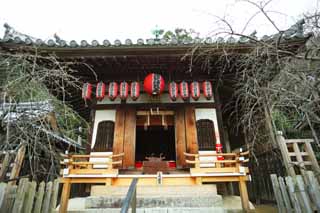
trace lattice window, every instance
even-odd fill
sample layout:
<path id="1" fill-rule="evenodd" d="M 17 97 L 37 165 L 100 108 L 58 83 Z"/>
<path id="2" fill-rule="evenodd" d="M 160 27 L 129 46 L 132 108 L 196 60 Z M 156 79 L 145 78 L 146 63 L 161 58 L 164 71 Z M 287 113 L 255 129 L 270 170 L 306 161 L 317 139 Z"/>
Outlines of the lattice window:
<path id="1" fill-rule="evenodd" d="M 92 151 L 97 152 L 103 152 L 112 151 L 113 142 L 114 136 L 114 122 L 112 121 L 103 121 L 98 124 L 98 126 L 96 140 L 94 147 Z"/>
<path id="2" fill-rule="evenodd" d="M 196 122 L 197 129 L 197 133 L 199 150 L 215 150 L 215 144 L 216 142 L 215 137 L 214 126 L 213 121 L 212 121 L 208 119 L 201 119 Z"/>

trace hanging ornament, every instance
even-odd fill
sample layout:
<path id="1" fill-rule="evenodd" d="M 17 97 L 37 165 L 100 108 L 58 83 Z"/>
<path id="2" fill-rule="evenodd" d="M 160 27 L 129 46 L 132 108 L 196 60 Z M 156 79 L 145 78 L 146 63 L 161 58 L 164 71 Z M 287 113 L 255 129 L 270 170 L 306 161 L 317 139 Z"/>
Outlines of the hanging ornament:
<path id="1" fill-rule="evenodd" d="M 165 85 L 165 84 L 164 80 L 162 76 L 158 74 L 150 73 L 152 74 L 147 75 L 145 79 L 144 80 L 144 91 L 146 91 L 149 95 L 153 95 L 154 96 L 159 95 L 163 92 Z"/>
<path id="2" fill-rule="evenodd" d="M 116 98 L 118 94 L 118 84 L 115 82 L 110 82 L 108 91 L 108 95 L 110 99 L 111 100 L 117 99 Z"/>
<path id="3" fill-rule="evenodd" d="M 121 100 L 126 100 L 128 96 L 129 86 L 127 82 L 124 81 L 120 83 L 120 93 L 119 95 Z"/>
<path id="4" fill-rule="evenodd" d="M 194 81 L 194 82 L 191 83 L 190 88 L 191 92 L 191 96 L 194 100 L 198 100 L 200 96 L 200 87 L 199 82 Z"/>
<path id="5" fill-rule="evenodd" d="M 105 93 L 106 87 L 105 83 L 101 82 L 99 82 L 96 87 L 96 98 L 99 100 L 103 100 L 105 96 Z"/>
<path id="6" fill-rule="evenodd" d="M 92 85 L 89 83 L 84 83 L 82 90 L 82 97 L 86 102 L 86 100 L 90 100 L 91 99 L 92 89 Z"/>
<path id="7" fill-rule="evenodd" d="M 138 99 L 140 95 L 140 86 L 138 82 L 132 82 L 130 88 L 131 86 L 130 91 L 130 95 L 132 99 L 133 101 L 134 99 L 134 101 Z"/>
<path id="8" fill-rule="evenodd" d="M 180 91 L 180 96 L 181 96 L 183 100 L 187 100 L 189 97 L 188 83 L 184 81 L 183 80 L 180 84 L 180 89 L 179 87 Z"/>
<path id="9" fill-rule="evenodd" d="M 202 84 L 202 88 L 204 95 L 207 100 L 210 100 L 213 96 L 212 85 L 210 81 L 204 81 Z"/>
<path id="10" fill-rule="evenodd" d="M 176 101 L 176 100 L 178 96 L 178 87 L 177 83 L 173 82 L 172 81 L 169 85 L 169 94 L 170 98 L 172 101 Z"/>

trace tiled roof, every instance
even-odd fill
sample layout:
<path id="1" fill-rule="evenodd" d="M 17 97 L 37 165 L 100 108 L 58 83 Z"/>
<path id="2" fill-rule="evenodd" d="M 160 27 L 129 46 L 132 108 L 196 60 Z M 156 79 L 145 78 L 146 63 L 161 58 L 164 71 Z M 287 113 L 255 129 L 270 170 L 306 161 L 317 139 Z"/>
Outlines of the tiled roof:
<path id="1" fill-rule="evenodd" d="M 156 39 L 152 38 L 144 40 L 145 39 L 140 38 L 135 41 L 130 40 L 132 39 L 127 39 L 124 41 L 117 39 L 112 42 L 107 39 L 99 42 L 98 40 L 86 41 L 88 40 L 81 40 L 79 44 L 76 40 L 68 41 L 61 39 L 56 35 L 54 35 L 54 39 L 43 40 L 32 37 L 14 30 L 13 28 L 6 24 L 5 23 L 6 32 L 4 36 L 0 41 L 0 43 L 6 43 L 19 44 L 33 46 L 51 47 L 72 48 L 80 48 L 115 47 L 113 48 L 122 47 L 137 47 L 141 46 L 145 47 L 152 46 L 188 46 L 196 44 L 201 44 L 206 45 L 223 43 L 230 44 L 238 44 L 250 43 L 250 40 L 246 37 L 241 37 L 238 39 L 232 36 L 227 38 L 219 37 L 215 39 L 210 37 L 204 38 L 185 39 L 181 41 L 173 38 L 169 40 L 163 39 Z M 285 40 L 305 38 L 310 36 L 303 34 L 303 26 L 302 28 L 304 22 L 300 21 L 284 32 L 281 38 Z M 261 38 L 260 41 L 270 41 L 277 40 L 280 34 L 274 34 L 276 35 L 268 36 L 266 35 Z M 250 37 L 256 38 L 254 32 Z"/>
<path id="2" fill-rule="evenodd" d="M 64 40 L 57 41 L 53 39 L 46 40 L 37 39 L 33 41 L 32 39 L 28 38 L 22 39 L 18 36 L 13 37 L 15 38 L 10 38 L 0 39 L 0 43 L 7 43 L 27 45 L 34 46 L 59 47 L 64 48 L 81 48 L 104 47 L 122 47 L 153 46 L 188 46 L 196 44 L 200 44 L 207 45 L 219 43 L 234 44 L 238 43 L 241 44 L 246 43 L 250 43 L 249 40 L 244 40 L 238 39 L 238 40 L 234 37 L 230 37 L 226 39 L 219 37 L 215 40 L 209 37 L 204 39 L 197 38 L 189 40 L 186 40 L 179 42 L 175 39 L 170 40 L 160 39 L 159 40 L 155 39 L 147 39 L 145 40 L 140 38 L 135 43 L 131 39 L 127 39 L 122 43 L 118 38 L 112 43 L 106 39 L 101 42 L 94 40 L 91 41 L 83 40 L 79 43 L 74 40 L 68 42 Z M 266 35 L 262 37 L 261 41 L 270 41 L 274 40 L 274 36 L 266 36 Z M 303 38 L 306 36 L 296 36 L 284 37 L 284 39 L 289 40 L 293 38 Z"/>

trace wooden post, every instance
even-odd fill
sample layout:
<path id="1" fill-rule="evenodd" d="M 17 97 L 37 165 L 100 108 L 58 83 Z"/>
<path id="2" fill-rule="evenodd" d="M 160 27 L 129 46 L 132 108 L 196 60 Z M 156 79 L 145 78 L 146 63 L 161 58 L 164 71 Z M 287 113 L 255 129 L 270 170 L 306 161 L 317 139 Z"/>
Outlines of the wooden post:
<path id="1" fill-rule="evenodd" d="M 113 154 L 119 154 L 124 152 L 124 129 L 125 115 L 125 111 L 123 108 L 119 107 L 116 110 L 116 114 L 114 131 L 114 135 L 113 150 Z M 116 161 L 121 159 L 123 158 L 115 158 Z M 122 164 L 118 166 L 122 168 Z M 117 166 L 116 164 L 115 166 Z"/>
<path id="2" fill-rule="evenodd" d="M 0 211 L 1 212 L 12 212 L 12 208 L 16 197 L 17 197 L 17 187 L 16 185 L 12 185 L 8 184 L 6 188 L 4 200 L 1 206 Z"/>
<path id="3" fill-rule="evenodd" d="M 0 181 L 4 181 L 6 177 L 6 174 L 8 170 L 10 163 L 10 153 L 8 152 L 6 152 L 4 159 L 2 162 L 2 166 L 0 172 Z"/>
<path id="4" fill-rule="evenodd" d="M 67 177 L 64 183 L 63 182 L 63 187 L 62 191 L 60 204 L 59 213 L 66 213 L 67 211 L 68 203 L 70 194 L 71 184 Z"/>
<path id="5" fill-rule="evenodd" d="M 289 195 L 291 196 L 289 196 L 291 200 L 291 202 L 293 205 L 293 206 L 295 213 L 300 213 L 302 212 L 298 197 L 297 196 L 294 185 L 292 178 L 292 177 L 289 176 L 285 178 L 288 189 Z"/>
<path id="6" fill-rule="evenodd" d="M 38 189 L 36 196 L 35 205 L 33 211 L 35 213 L 40 213 L 41 211 L 42 203 L 44 195 L 45 186 L 45 182 L 43 181 L 42 181 L 39 186 Z"/>
<path id="7" fill-rule="evenodd" d="M 306 191 L 305 185 L 304 184 L 303 179 L 301 175 L 297 175 L 296 177 L 297 185 L 299 191 L 300 197 L 301 195 L 302 203 L 304 208 L 304 212 L 308 213 L 312 213 L 313 212 L 310 202 L 310 200 Z"/>
<path id="8" fill-rule="evenodd" d="M 13 208 L 12 213 L 18 213 L 22 212 L 23 208 L 24 201 L 26 193 L 29 187 L 29 183 L 27 178 L 22 178 L 19 182 L 18 190 L 17 191 L 17 195 L 15 199 Z"/>
<path id="9" fill-rule="evenodd" d="M 186 128 L 185 126 L 186 132 L 185 130 L 186 136 L 187 153 L 197 154 L 198 152 L 197 132 L 196 125 L 195 114 L 194 107 L 192 106 L 186 106 L 185 109 L 185 122 Z"/>
<path id="10" fill-rule="evenodd" d="M 19 149 L 14 162 L 14 165 L 11 171 L 10 179 L 16 179 L 19 175 L 23 162 L 25 156 L 26 146 L 24 145 L 22 145 Z M 11 185 L 15 185 L 16 184 L 16 180 L 10 182 Z"/>
<path id="11" fill-rule="evenodd" d="M 136 146 L 135 142 L 136 138 L 136 110 L 131 107 L 126 109 L 125 122 L 124 142 L 124 150 L 123 167 L 126 168 L 134 168 L 135 164 L 135 150 Z"/>
<path id="12" fill-rule="evenodd" d="M 4 203 L 6 192 L 7 184 L 2 182 L 1 184 L 0 182 L 0 210 L 3 203 Z"/>
<path id="13" fill-rule="evenodd" d="M 278 212 L 281 213 L 285 213 L 286 211 L 283 200 L 281 193 L 280 188 L 276 174 L 271 174 L 270 177 L 271 179 L 274 192 L 274 195 L 276 199 L 278 208 Z"/>
<path id="14" fill-rule="evenodd" d="M 295 152 L 295 154 L 297 162 L 299 162 L 299 167 L 301 175 L 302 174 L 304 174 L 306 169 L 304 163 L 304 161 L 301 154 L 299 147 L 297 143 L 292 143 L 294 152 Z"/>
<path id="15" fill-rule="evenodd" d="M 59 180 L 58 178 L 54 180 L 52 190 L 52 194 L 50 202 L 50 206 L 49 208 L 51 212 L 55 212 L 54 211 L 56 207 L 58 195 L 59 185 Z"/>
<path id="16" fill-rule="evenodd" d="M 319 184 L 316 179 L 314 173 L 311 171 L 307 171 L 305 174 L 306 177 L 304 178 L 308 180 L 308 185 L 309 183 L 308 189 L 310 196 L 315 204 L 317 208 L 317 209 L 320 213 L 320 189 Z"/>
<path id="17" fill-rule="evenodd" d="M 312 161 L 312 166 L 313 170 L 317 173 L 320 173 L 320 168 L 317 160 L 315 156 L 314 152 L 310 143 L 311 142 L 307 142 L 306 140 L 305 145 L 306 152 L 308 153 L 311 163 Z M 318 175 L 318 179 L 320 182 L 320 178 Z"/>
<path id="18" fill-rule="evenodd" d="M 46 186 L 44 198 L 41 212 L 46 213 L 50 212 L 49 211 L 50 203 L 52 192 L 52 183 L 51 181 L 47 183 Z"/>
<path id="19" fill-rule="evenodd" d="M 25 198 L 23 212 L 26 213 L 31 213 L 32 211 L 34 200 L 35 193 L 37 184 L 36 183 L 35 181 L 31 181 L 33 182 L 28 182 L 29 187 L 28 188 Z"/>
<path id="20" fill-rule="evenodd" d="M 176 110 L 175 119 L 175 130 L 176 150 L 176 154 L 177 168 L 182 168 L 186 167 L 186 157 L 184 156 L 184 152 L 186 152 L 186 139 L 184 113 L 184 109 L 185 108 L 181 107 Z"/>
<path id="21" fill-rule="evenodd" d="M 291 204 L 290 201 L 287 190 L 287 188 L 282 177 L 278 177 L 279 184 L 282 196 L 285 206 L 286 210 L 291 212 L 292 210 Z"/>
<path id="22" fill-rule="evenodd" d="M 241 199 L 242 207 L 245 212 L 248 212 L 250 209 L 249 203 L 249 199 L 247 189 L 245 178 L 245 176 L 240 176 L 239 179 L 239 190 Z"/>
<path id="23" fill-rule="evenodd" d="M 284 137 L 283 137 L 281 132 L 278 132 L 277 135 L 277 140 L 281 153 L 284 164 L 287 172 L 289 176 L 295 177 L 296 174 L 295 173 L 294 169 L 292 165 L 290 165 L 291 160 L 290 159 L 287 147 Z"/>

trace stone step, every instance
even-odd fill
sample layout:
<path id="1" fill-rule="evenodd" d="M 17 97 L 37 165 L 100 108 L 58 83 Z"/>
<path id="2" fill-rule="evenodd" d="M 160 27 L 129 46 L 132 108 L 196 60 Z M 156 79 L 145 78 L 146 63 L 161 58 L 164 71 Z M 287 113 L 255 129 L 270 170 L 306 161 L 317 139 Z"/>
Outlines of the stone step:
<path id="1" fill-rule="evenodd" d="M 135 213 L 212 213 L 210 212 L 219 213 L 237 213 L 244 212 L 241 210 L 227 210 L 222 207 L 204 207 L 200 208 L 138 208 Z M 95 209 L 75 210 L 69 210 L 68 213 L 118 213 L 120 212 L 120 208 L 108 208 L 104 209 Z M 128 213 L 131 213 L 131 209 L 129 209 Z"/>
<path id="2" fill-rule="evenodd" d="M 179 196 L 177 197 L 204 196 L 212 196 L 217 195 L 217 189 L 215 184 L 209 184 L 205 185 L 181 186 L 170 186 L 166 185 L 150 186 L 137 186 L 137 196 L 140 197 L 166 197 L 166 196 L 170 197 L 174 197 Z M 114 197 L 115 196 L 125 196 L 128 191 L 128 186 L 106 186 L 96 185 L 91 187 L 91 196 L 110 196 Z"/>
<path id="3" fill-rule="evenodd" d="M 222 196 L 220 195 L 216 195 L 212 196 L 180 196 L 182 197 L 176 196 L 159 196 L 145 197 L 137 196 L 137 208 L 151 208 L 158 207 L 156 208 L 173 207 L 220 207 L 223 205 Z M 95 197 L 97 196 L 93 196 L 85 198 L 85 209 L 108 208 L 121 208 L 124 198 L 125 197 L 111 197 L 101 196 Z"/>
<path id="4" fill-rule="evenodd" d="M 181 207 L 159 207 L 147 208 L 143 207 L 141 208 L 137 208 L 137 213 L 194 213 L 198 212 L 201 213 L 210 212 L 225 213 L 238 212 L 242 212 L 241 200 L 239 196 L 223 196 L 223 206 L 205 207 L 185 207 L 187 206 Z M 85 208 L 85 202 L 87 198 L 73 198 L 69 200 L 68 209 L 68 213 L 100 213 L 104 212 L 113 213 L 120 212 L 120 208 Z M 250 208 L 254 211 L 254 206 L 250 203 Z M 56 212 L 58 212 L 59 206 L 56 208 Z"/>

